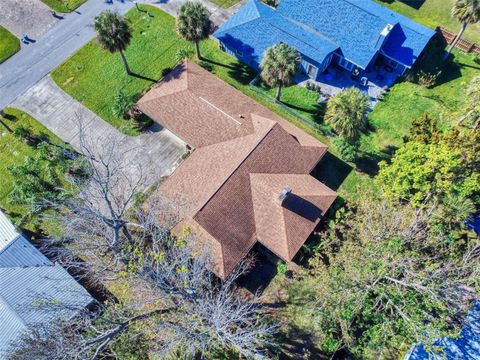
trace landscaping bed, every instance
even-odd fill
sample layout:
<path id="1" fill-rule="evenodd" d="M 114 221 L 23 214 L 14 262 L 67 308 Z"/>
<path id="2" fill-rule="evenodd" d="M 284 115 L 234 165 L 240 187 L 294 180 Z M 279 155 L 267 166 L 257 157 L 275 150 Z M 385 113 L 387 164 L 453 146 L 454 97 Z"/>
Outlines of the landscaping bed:
<path id="1" fill-rule="evenodd" d="M 6 29 L 0 25 L 0 64 L 6 60 L 20 50 L 20 40 L 16 37 Z"/>
<path id="2" fill-rule="evenodd" d="M 81 5 L 87 1 L 88 0 L 42 0 L 42 2 L 46 4 L 48 6 L 53 10 L 60 13 L 68 13 L 73 11 L 79 7 Z"/>

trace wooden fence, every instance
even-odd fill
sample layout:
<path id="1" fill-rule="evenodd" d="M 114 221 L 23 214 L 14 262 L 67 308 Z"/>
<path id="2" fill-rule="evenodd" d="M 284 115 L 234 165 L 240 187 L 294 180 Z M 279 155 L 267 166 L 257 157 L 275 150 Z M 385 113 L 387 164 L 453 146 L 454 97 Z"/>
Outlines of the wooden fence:
<path id="1" fill-rule="evenodd" d="M 466 53 L 470 53 L 474 52 L 475 53 L 480 54 L 480 47 L 474 43 L 468 41 L 463 39 L 460 39 L 457 43 L 455 47 Z M 457 34 L 454 33 L 440 26 L 436 28 L 436 31 L 439 37 L 444 40 L 447 44 L 450 44 L 455 38 Z"/>

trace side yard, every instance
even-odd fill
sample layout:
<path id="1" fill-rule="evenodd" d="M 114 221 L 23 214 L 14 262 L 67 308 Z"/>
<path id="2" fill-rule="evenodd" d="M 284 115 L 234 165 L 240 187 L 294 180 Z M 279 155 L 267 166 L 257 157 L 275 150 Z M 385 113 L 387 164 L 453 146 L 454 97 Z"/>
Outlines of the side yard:
<path id="1" fill-rule="evenodd" d="M 226 9 L 238 3 L 241 0 L 208 0 L 220 7 Z"/>
<path id="2" fill-rule="evenodd" d="M 18 38 L 11 33 L 4 27 L 0 26 L 0 64 L 6 60 L 20 50 L 20 42 Z"/>
<path id="3" fill-rule="evenodd" d="M 453 32 L 457 33 L 460 29 L 460 25 L 451 15 L 451 9 L 455 0 L 375 0 L 379 3 L 392 9 L 429 27 L 434 29 L 438 26 L 442 26 Z M 480 45 L 480 23 L 469 25 L 465 33 L 464 38 Z"/>
<path id="4" fill-rule="evenodd" d="M 27 206 L 23 205 L 12 204 L 9 200 L 9 195 L 14 188 L 14 184 L 18 184 L 21 182 L 9 170 L 14 166 L 25 164 L 26 158 L 32 158 L 39 155 L 39 150 L 35 141 L 26 141 L 27 137 L 35 138 L 38 142 L 43 141 L 58 147 L 58 146 L 65 147 L 64 143 L 36 120 L 28 114 L 17 109 L 11 108 L 5 108 L 3 118 L 0 114 L 0 172 L 2 175 L 0 185 L 0 207 L 7 211 L 9 218 L 16 222 L 23 220 L 22 224 L 22 228 L 32 231 L 37 231 L 39 224 L 38 219 L 26 217 L 30 210 Z M 48 172 L 52 171 L 51 176 L 61 176 L 60 182 L 68 186 L 63 175 L 62 166 L 52 161 L 48 166 Z M 23 188 L 25 192 L 36 191 L 42 188 L 31 183 Z M 27 135 L 24 129 L 29 129 Z M 28 178 L 28 172 L 23 175 Z M 38 179 L 39 184 L 44 180 Z"/>

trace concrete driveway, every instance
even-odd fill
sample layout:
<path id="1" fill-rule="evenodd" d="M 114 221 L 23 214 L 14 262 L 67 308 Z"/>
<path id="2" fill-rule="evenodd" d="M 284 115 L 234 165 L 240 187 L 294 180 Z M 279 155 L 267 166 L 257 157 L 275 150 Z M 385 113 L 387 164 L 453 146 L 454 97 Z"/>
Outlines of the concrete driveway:
<path id="1" fill-rule="evenodd" d="M 36 40 L 61 20 L 53 16 L 49 7 L 39 0 L 0 0 L 0 24 L 6 28 L 15 35 L 20 38 L 26 33 L 32 39 Z"/>
<path id="2" fill-rule="evenodd" d="M 83 132 L 92 153 L 97 154 L 104 154 L 105 144 L 116 143 L 118 152 L 125 154 L 123 167 L 127 172 L 131 172 L 131 178 L 134 179 L 140 167 L 146 179 L 147 187 L 162 177 L 167 176 L 179 165 L 182 156 L 186 150 L 185 144 L 169 131 L 156 124 L 151 128 L 149 132 L 135 137 L 130 137 L 123 134 L 61 90 L 48 75 L 14 101 L 11 106 L 22 110 L 30 114 L 61 139 L 80 151 L 80 119 Z"/>

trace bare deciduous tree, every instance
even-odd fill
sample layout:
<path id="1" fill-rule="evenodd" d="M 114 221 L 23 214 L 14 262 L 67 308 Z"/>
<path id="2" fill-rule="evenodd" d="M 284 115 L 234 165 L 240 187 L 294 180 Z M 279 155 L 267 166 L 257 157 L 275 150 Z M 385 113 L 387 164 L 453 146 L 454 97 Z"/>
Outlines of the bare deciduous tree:
<path id="1" fill-rule="evenodd" d="M 49 242 L 59 262 L 69 269 L 86 271 L 101 281 L 119 282 L 129 289 L 129 296 L 118 300 L 117 304 L 100 309 L 102 313 L 89 322 L 84 320 L 73 323 L 57 323 L 52 326 L 58 332 L 58 326 L 67 326 L 70 330 L 65 332 L 66 337 L 57 335 L 45 342 L 46 334 L 53 330 L 47 329 L 43 332 L 33 332 L 14 345 L 12 354 L 40 354 L 45 347 L 52 347 L 52 352 L 62 359 L 63 354 L 75 354 L 76 358 L 96 358 L 108 350 L 111 344 L 134 323 L 140 323 L 148 332 L 152 351 L 162 355 L 176 351 L 189 356 L 208 356 L 209 352 L 220 349 L 231 350 L 249 358 L 259 358 L 266 354 L 277 326 L 267 321 L 257 296 L 248 299 L 242 296 L 236 287 L 236 280 L 249 269 L 245 262 L 224 282 L 213 276 L 211 254 L 207 245 L 199 242 L 194 234 L 175 235 L 172 230 L 182 216 L 178 202 L 155 197 L 146 205 L 134 206 L 135 195 L 145 188 L 144 176 L 140 167 L 136 172 L 125 168 L 125 157 L 129 157 L 129 150 L 119 151 L 125 147 L 113 141 L 103 146 L 101 154 L 83 138 L 81 148 L 90 176 L 90 183 L 75 196 L 61 204 L 54 204 L 59 213 L 64 232 L 59 245 L 54 241 Z M 62 352 L 55 349 L 73 347 Z M 74 341 L 69 341 L 69 334 L 73 334 Z M 11 359 L 26 359 L 20 356 Z"/>

